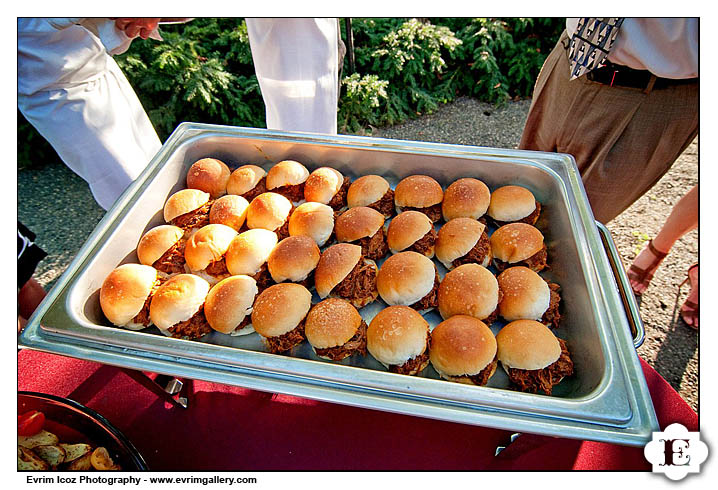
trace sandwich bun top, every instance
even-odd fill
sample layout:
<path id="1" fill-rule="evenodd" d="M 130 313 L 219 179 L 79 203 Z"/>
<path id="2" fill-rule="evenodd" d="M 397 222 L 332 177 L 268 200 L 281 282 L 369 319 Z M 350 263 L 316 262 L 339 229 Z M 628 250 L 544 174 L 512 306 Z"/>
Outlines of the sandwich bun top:
<path id="1" fill-rule="evenodd" d="M 268 338 L 282 335 L 296 328 L 306 316 L 311 306 L 311 294 L 304 286 L 293 283 L 283 283 L 270 286 L 266 289 L 256 298 L 251 316 L 254 329 L 261 335 Z"/>
<path id="2" fill-rule="evenodd" d="M 433 222 L 423 213 L 418 211 L 410 210 L 401 213 L 394 217 L 390 223 L 387 232 L 387 243 L 392 253 L 396 253 L 405 250 L 422 238 L 434 228 Z"/>
<path id="3" fill-rule="evenodd" d="M 153 228 L 146 232 L 141 238 L 137 247 L 137 255 L 141 264 L 150 266 L 156 262 L 168 250 L 183 237 L 184 232 L 181 228 L 171 225 L 165 224 Z"/>
<path id="4" fill-rule="evenodd" d="M 439 286 L 438 293 L 438 307 L 442 318 L 447 319 L 454 315 L 461 314 L 469 315 L 482 320 L 490 316 L 498 307 L 499 291 L 498 282 L 492 273 L 486 268 L 480 265 L 471 263 L 462 265 L 448 272 Z"/>
<path id="5" fill-rule="evenodd" d="M 290 217 L 288 230 L 291 236 L 310 236 L 321 248 L 329 239 L 334 229 L 334 211 L 330 206 L 317 202 L 305 202 L 296 207 Z"/>
<path id="6" fill-rule="evenodd" d="M 159 287 L 153 296 L 150 306 L 150 319 L 161 331 L 168 331 L 172 326 L 189 319 L 196 314 L 204 303 L 211 286 L 204 278 L 191 274 L 179 274 L 171 277 Z"/>
<path id="7" fill-rule="evenodd" d="M 258 291 L 256 281 L 251 277 L 244 275 L 235 275 L 224 279 L 211 288 L 206 298 L 204 308 L 205 316 L 210 326 L 216 331 L 226 334 L 232 334 L 247 316 L 251 314 L 253 304 Z"/>
<path id="8" fill-rule="evenodd" d="M 536 200 L 531 191 L 524 187 L 513 185 L 508 185 L 496 189 L 491 195 L 490 203 L 487 212 L 489 216 L 498 221 L 507 222 L 515 221 L 525 217 L 532 213 L 536 208 Z"/>
<path id="9" fill-rule="evenodd" d="M 436 180 L 429 176 L 425 175 L 411 175 L 401 180 L 397 185 L 395 189 L 395 205 L 401 207 L 425 208 L 442 202 L 443 198 L 443 190 L 440 184 Z"/>
<path id="10" fill-rule="evenodd" d="M 271 252 L 278 242 L 278 236 L 272 231 L 258 228 L 246 231 L 234 237 L 231 242 L 225 254 L 225 262 L 228 270 L 232 275 L 245 274 L 250 276 L 256 274 L 267 260 Z"/>
<path id="11" fill-rule="evenodd" d="M 363 320 L 356 308 L 347 301 L 339 298 L 327 298 L 312 307 L 307 316 L 305 326 L 306 338 L 314 348 L 324 349 L 343 345 L 355 335 Z"/>
<path id="12" fill-rule="evenodd" d="M 204 158 L 193 163 L 188 171 L 186 178 L 187 187 L 191 189 L 198 189 L 209 193 L 212 199 L 219 197 L 226 194 L 227 185 L 230 175 L 230 170 L 226 164 L 218 159 L 210 158 Z"/>
<path id="13" fill-rule="evenodd" d="M 449 185 L 444 193 L 444 198 L 442 202 L 442 212 L 445 222 L 458 217 L 465 217 L 478 219 L 486 213 L 490 203 L 491 195 L 490 191 L 486 184 L 479 180 L 474 178 L 461 178 Z"/>
<path id="14" fill-rule="evenodd" d="M 544 238 L 541 232 L 534 226 L 524 223 L 510 223 L 500 227 L 491 235 L 490 240 L 491 248 L 494 258 L 509 263 L 516 263 L 531 257 L 542 249 L 544 245 Z"/>
<path id="15" fill-rule="evenodd" d="M 497 342 L 492 332 L 486 324 L 472 316 L 462 315 L 455 315 L 437 325 L 432 331 L 430 353 L 430 361 L 438 373 L 443 376 L 451 376 L 476 375 L 493 361 L 497 352 Z"/>
<path id="16" fill-rule="evenodd" d="M 460 217 L 452 219 L 442 226 L 439 230 L 437 238 L 435 251 L 437 259 L 448 269 L 452 269 L 454 260 L 467 254 L 477 243 L 486 229 L 485 225 L 475 219 L 466 217 Z"/>
<path id="17" fill-rule="evenodd" d="M 421 254 L 413 251 L 404 251 L 388 257 L 382 265 L 377 274 L 377 288 L 380 296 L 388 305 L 411 305 L 417 302 L 427 295 L 433 289 L 436 273 L 436 269 L 432 260 Z"/>
<path id="18" fill-rule="evenodd" d="M 245 221 L 249 204 L 246 199 L 238 195 L 229 194 L 221 197 L 214 201 L 210 209 L 209 218 L 211 224 L 223 224 L 229 226 L 237 231 L 241 228 Z"/>
<path id="19" fill-rule="evenodd" d="M 246 220 L 248 228 L 252 229 L 257 228 L 263 228 L 272 231 L 274 231 L 281 227 L 289 217 L 293 206 L 290 200 L 279 194 L 270 192 L 266 192 L 259 195 L 252 200 L 247 210 L 247 216 Z"/>
<path id="20" fill-rule="evenodd" d="M 384 225 L 385 219 L 382 213 L 371 208 L 365 207 L 355 207 L 347 210 L 336 219 L 335 228 L 335 233 L 338 241 L 343 242 L 352 242 L 365 237 L 373 236 Z"/>
<path id="21" fill-rule="evenodd" d="M 196 210 L 208 202 L 210 198 L 210 194 L 201 190 L 195 189 L 183 189 L 171 195 L 166 202 L 163 209 L 163 214 L 164 220 L 168 223 L 177 217 Z"/>
<path id="22" fill-rule="evenodd" d="M 537 321 L 531 320 L 516 320 L 505 325 L 497 334 L 498 358 L 505 368 L 513 368 L 527 370 L 543 369 L 557 360 L 561 353 L 561 347 L 558 340 L 548 327 Z"/>
<path id="23" fill-rule="evenodd" d="M 303 236 L 291 236 L 282 240 L 274 247 L 267 260 L 268 268 L 273 280 L 278 283 L 285 281 L 298 282 L 305 280 L 311 272 L 315 270 L 320 258 L 320 251 L 316 243 L 311 237 Z"/>
<path id="24" fill-rule="evenodd" d="M 266 176 L 266 186 L 268 191 L 283 186 L 296 185 L 304 183 L 309 176 L 309 172 L 305 166 L 298 162 L 293 160 L 285 160 L 279 162 L 270 168 Z"/>
<path id="25" fill-rule="evenodd" d="M 429 333 L 429 324 L 420 314 L 410 307 L 401 305 L 395 305 L 382 309 L 371 321 L 367 330 L 367 348 L 373 357 L 386 366 L 393 365 L 402 365 L 407 361 L 425 352 Z"/>
<path id="26" fill-rule="evenodd" d="M 367 206 L 380 200 L 390 189 L 390 185 L 383 177 L 376 175 L 365 175 L 353 181 L 348 190 L 347 195 L 347 203 L 349 208 L 361 206 Z"/>
<path id="27" fill-rule="evenodd" d="M 306 180 L 304 190 L 304 196 L 307 202 L 316 202 L 328 204 L 340 189 L 343 183 L 344 177 L 338 170 L 330 167 L 320 167 L 313 171 Z"/>
<path id="28" fill-rule="evenodd" d="M 344 279 L 349 274 L 362 258 L 362 251 L 361 246 L 347 243 L 338 243 L 327 248 L 321 255 L 315 271 L 314 281 L 316 291 L 320 298 L 325 298 L 331 293 L 332 289 Z"/>
<path id="29" fill-rule="evenodd" d="M 244 194 L 255 188 L 262 178 L 266 176 L 266 172 L 261 167 L 254 165 L 243 165 L 233 171 L 230 175 L 227 185 L 227 194 L 240 195 Z"/>
<path id="30" fill-rule="evenodd" d="M 185 261 L 190 270 L 194 272 L 203 270 L 212 263 L 222 259 L 227 251 L 231 242 L 237 235 L 237 231 L 228 226 L 220 224 L 210 224 L 201 228 L 192 235 L 188 240 L 185 246 Z"/>
<path id="31" fill-rule="evenodd" d="M 147 265 L 135 264 L 128 263 L 115 268 L 104 280 L 100 290 L 100 305 L 103 312 L 109 321 L 115 325 L 122 326 L 129 324 L 132 320 L 142 309 L 158 277 L 157 270 Z"/>
<path id="32" fill-rule="evenodd" d="M 548 285 L 541 276 L 529 268 L 521 266 L 514 266 L 506 269 L 496 278 L 502 293 L 502 298 L 499 304 L 500 315 L 508 321 L 523 319 L 540 320 L 550 305 L 550 290 Z"/>

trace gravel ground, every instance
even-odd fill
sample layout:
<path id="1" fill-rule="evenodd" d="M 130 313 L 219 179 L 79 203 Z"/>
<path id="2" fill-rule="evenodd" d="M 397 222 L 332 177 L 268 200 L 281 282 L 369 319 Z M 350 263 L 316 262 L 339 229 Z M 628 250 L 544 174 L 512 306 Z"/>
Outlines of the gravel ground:
<path id="1" fill-rule="evenodd" d="M 37 169 L 23 170 L 18 173 L 18 218 L 38 235 L 37 243 L 48 252 L 48 256 L 40 265 L 36 273 L 37 280 L 48 289 L 53 286 L 104 214 L 94 201 L 86 184 L 59 162 Z M 698 260 L 698 232 L 688 234 L 677 243 L 656 274 L 640 305 L 641 314 L 646 330 L 646 340 L 638 351 L 641 357 L 653 366 L 681 395 L 694 409 L 698 411 L 698 336 L 681 321 L 678 311 L 689 290 L 687 285 L 680 292 L 678 286 L 686 276 L 687 267 Z M 526 100 L 510 103 L 500 108 L 468 98 L 463 98 L 441 108 L 435 113 L 401 125 L 373 130 L 373 135 L 378 137 L 506 148 L 517 148 L 530 102 Z M 698 181 L 698 143 L 696 139 L 657 185 L 625 212 L 607 225 L 612 234 L 624 263 L 627 268 L 644 243 L 659 231 L 673 204 Z"/>

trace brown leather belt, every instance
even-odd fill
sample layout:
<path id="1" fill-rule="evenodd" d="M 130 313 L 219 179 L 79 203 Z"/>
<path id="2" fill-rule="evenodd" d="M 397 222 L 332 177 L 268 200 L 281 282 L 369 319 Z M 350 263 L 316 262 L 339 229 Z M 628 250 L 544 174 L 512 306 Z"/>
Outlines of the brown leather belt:
<path id="1" fill-rule="evenodd" d="M 682 79 L 673 79 L 657 77 L 647 70 L 637 70 L 628 67 L 607 62 L 604 66 L 594 69 L 586 75 L 587 79 L 604 85 L 635 88 L 641 89 L 647 91 L 665 88 L 672 86 L 699 82 L 698 78 Z"/>

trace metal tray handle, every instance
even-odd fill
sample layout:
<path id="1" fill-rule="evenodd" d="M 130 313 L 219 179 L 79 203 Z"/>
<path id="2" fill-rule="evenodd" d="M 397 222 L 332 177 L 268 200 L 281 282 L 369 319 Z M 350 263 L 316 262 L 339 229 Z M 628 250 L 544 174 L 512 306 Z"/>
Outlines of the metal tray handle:
<path id="1" fill-rule="evenodd" d="M 596 220 L 596 224 L 609 260 L 610 265 L 614 275 L 622 301 L 630 326 L 633 337 L 633 342 L 636 349 L 643 344 L 645 337 L 645 328 L 640 315 L 640 310 L 632 290 L 619 254 L 611 235 L 610 231 L 601 223 Z"/>

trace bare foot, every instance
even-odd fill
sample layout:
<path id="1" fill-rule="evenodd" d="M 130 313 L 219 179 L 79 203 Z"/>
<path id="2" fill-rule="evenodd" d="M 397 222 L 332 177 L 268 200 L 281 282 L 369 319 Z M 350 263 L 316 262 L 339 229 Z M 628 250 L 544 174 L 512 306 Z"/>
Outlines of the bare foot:
<path id="1" fill-rule="evenodd" d="M 660 255 L 656 255 L 647 245 L 634 260 L 629 271 L 628 277 L 632 288 L 636 295 L 640 295 L 644 293 L 648 286 L 655 272 L 667 253 L 656 249 Z"/>
<path id="2" fill-rule="evenodd" d="M 699 294 L 699 271 L 697 266 L 689 268 L 688 275 L 691 286 L 691 290 L 688 297 L 682 306 L 680 312 L 682 318 L 687 325 L 692 328 L 698 330 L 699 312 L 698 308 Z"/>

